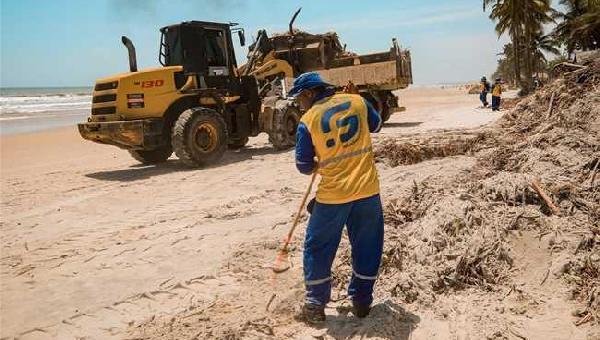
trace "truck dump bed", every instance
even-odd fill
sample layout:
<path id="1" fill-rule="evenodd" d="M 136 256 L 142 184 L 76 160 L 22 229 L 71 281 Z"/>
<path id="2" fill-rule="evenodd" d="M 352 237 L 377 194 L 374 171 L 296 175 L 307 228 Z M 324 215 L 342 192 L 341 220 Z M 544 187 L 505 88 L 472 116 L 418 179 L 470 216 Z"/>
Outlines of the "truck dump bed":
<path id="1" fill-rule="evenodd" d="M 392 90 L 403 89 L 412 83 L 411 60 L 409 51 L 392 48 L 389 52 L 378 53 L 346 58 L 335 60 L 331 68 L 317 71 L 326 79 L 331 83 L 337 86 L 344 86 L 350 81 L 359 87 L 373 87 L 383 90 Z"/>
<path id="2" fill-rule="evenodd" d="M 412 69 L 410 52 L 399 47 L 397 41 L 393 38 L 391 48 L 385 52 L 361 55 L 346 51 L 345 47 L 340 44 L 337 34 L 333 32 L 322 34 L 313 34 L 295 30 L 293 36 L 288 33 L 278 34 L 263 41 L 258 48 L 265 60 L 272 58 L 286 60 L 292 67 L 295 77 L 304 72 L 313 71 L 318 72 L 331 83 L 341 87 L 347 85 L 349 81 L 359 88 L 375 88 L 381 90 L 393 90 L 406 88 L 412 81 Z M 250 51 L 254 50 L 254 46 L 250 46 Z"/>

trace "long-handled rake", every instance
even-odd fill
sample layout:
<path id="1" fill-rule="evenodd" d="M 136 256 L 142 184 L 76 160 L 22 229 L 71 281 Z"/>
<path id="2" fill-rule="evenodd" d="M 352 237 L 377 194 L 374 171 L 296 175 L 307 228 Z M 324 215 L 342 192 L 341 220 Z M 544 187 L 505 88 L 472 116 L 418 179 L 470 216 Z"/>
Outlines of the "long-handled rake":
<path id="1" fill-rule="evenodd" d="M 294 221 L 285 239 L 282 247 L 278 252 L 274 265 L 272 266 L 272 270 L 276 273 L 280 273 L 285 271 L 289 269 L 290 267 L 288 259 L 288 248 L 290 243 L 292 239 L 293 234 L 298 223 L 308 197 L 312 189 L 317 173 L 315 169 L 315 171 L 312 175 L 310 183 L 304 195 L 303 199 L 295 217 Z"/>

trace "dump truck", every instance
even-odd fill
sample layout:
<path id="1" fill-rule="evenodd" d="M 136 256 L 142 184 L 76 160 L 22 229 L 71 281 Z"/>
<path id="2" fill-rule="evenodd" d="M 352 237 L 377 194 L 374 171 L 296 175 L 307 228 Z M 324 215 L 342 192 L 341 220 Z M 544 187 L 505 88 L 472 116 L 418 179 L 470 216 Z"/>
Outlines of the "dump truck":
<path id="1" fill-rule="evenodd" d="M 398 104 L 398 98 L 392 91 L 407 88 L 412 82 L 412 68 L 410 50 L 400 48 L 396 38 L 392 38 L 390 50 L 382 52 L 360 55 L 346 50 L 346 44 L 342 45 L 336 32 L 313 34 L 295 29 L 293 25 L 301 9 L 297 9 L 289 23 L 287 32 L 277 33 L 270 37 L 265 30 L 258 30 L 256 41 L 249 47 L 248 62 L 240 67 L 241 73 L 256 76 L 263 95 L 277 95 L 282 93 L 286 86 L 290 86 L 291 80 L 302 73 L 313 71 L 320 73 L 323 78 L 340 90 L 358 93 L 368 100 L 380 113 L 384 122 L 388 120 L 392 113 L 403 110 Z"/>
<path id="2" fill-rule="evenodd" d="M 137 160 L 145 164 L 154 164 L 166 161 L 174 152 L 184 164 L 195 167 L 216 163 L 228 149 L 239 149 L 248 142 L 248 138 L 265 132 L 276 149 L 284 149 L 295 145 L 295 132 L 302 113 L 293 99 L 286 97 L 286 84 L 305 67 L 301 59 L 289 58 L 291 70 L 282 78 L 278 72 L 271 74 L 266 69 L 270 60 L 259 55 L 262 39 L 255 41 L 251 49 L 253 58 L 238 69 L 233 46 L 234 34 L 238 35 L 240 46 L 246 45 L 244 31 L 237 24 L 199 21 L 188 21 L 161 28 L 159 59 L 160 67 L 138 70 L 135 48 L 130 39 L 122 36 L 122 42 L 129 52 L 129 72 L 98 79 L 94 87 L 91 112 L 87 122 L 78 124 L 79 132 L 84 139 L 125 149 Z M 377 100 L 389 100 L 390 90 L 400 87 L 391 83 L 372 88 L 367 75 L 352 79 L 365 95 L 373 94 Z M 337 57 L 332 59 L 341 72 L 348 62 Z M 324 76 L 334 82 L 342 77 L 331 73 Z M 357 60 L 372 61 L 380 58 L 359 56 Z M 279 58 L 274 62 L 285 67 L 286 58 Z M 383 53 L 389 57 L 398 51 L 397 47 L 393 52 Z M 386 72 L 398 72 L 393 67 Z M 298 44 L 304 44 L 305 40 L 298 40 Z M 305 51 L 312 52 L 311 45 Z M 396 77 L 394 73 L 389 79 Z"/>

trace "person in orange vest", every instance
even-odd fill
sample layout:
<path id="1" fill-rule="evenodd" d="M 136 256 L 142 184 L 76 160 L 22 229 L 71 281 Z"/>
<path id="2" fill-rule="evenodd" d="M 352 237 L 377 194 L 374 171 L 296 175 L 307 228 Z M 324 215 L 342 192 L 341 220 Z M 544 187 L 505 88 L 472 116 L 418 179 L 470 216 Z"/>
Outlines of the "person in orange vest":
<path id="1" fill-rule="evenodd" d="M 496 78 L 493 86 L 492 87 L 492 111 L 499 111 L 500 109 L 501 98 L 502 90 L 501 78 Z"/>
<path id="2" fill-rule="evenodd" d="M 325 322 L 325 306 L 330 301 L 332 276 L 331 268 L 345 225 L 351 245 L 353 273 L 348 288 L 348 294 L 352 299 L 354 315 L 362 319 L 369 314 L 372 301 L 374 284 L 377 278 L 382 255 L 384 227 L 383 212 L 379 191 L 379 181 L 374 159 L 370 132 L 379 132 L 382 122 L 380 115 L 364 98 L 357 94 L 335 93 L 333 87 L 322 79 L 318 73 L 310 72 L 299 75 L 288 95 L 295 97 L 301 109 L 306 111 L 298 125 L 296 139 L 296 166 L 302 174 L 311 174 L 316 170 L 321 177 L 315 200 L 308 205 L 311 213 L 306 232 L 303 259 L 306 296 L 300 319 L 309 323 Z"/>

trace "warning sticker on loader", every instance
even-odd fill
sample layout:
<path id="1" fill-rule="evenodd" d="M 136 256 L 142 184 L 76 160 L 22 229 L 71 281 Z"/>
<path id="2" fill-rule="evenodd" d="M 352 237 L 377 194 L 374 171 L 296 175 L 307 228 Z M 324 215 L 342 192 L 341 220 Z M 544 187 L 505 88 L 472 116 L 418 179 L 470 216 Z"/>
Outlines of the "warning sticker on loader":
<path id="1" fill-rule="evenodd" d="M 128 108 L 144 108 L 144 95 L 145 94 L 142 93 L 138 94 L 127 94 L 127 102 Z"/>

